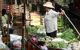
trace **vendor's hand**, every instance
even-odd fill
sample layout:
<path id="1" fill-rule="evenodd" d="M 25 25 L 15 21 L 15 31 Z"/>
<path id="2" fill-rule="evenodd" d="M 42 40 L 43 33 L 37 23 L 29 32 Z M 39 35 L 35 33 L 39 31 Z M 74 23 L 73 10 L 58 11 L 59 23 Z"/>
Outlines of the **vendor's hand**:
<path id="1" fill-rule="evenodd" d="M 65 12 L 62 8 L 61 10 L 62 16 L 63 14 L 64 16 Z"/>

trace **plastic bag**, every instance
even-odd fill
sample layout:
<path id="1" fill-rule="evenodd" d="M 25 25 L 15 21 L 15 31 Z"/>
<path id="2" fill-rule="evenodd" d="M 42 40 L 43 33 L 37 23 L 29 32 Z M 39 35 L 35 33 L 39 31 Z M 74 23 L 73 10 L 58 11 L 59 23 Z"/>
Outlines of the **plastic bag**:
<path id="1" fill-rule="evenodd" d="M 16 49 L 21 49 L 21 41 L 20 40 L 16 40 L 14 41 L 13 42 L 13 48 Z"/>

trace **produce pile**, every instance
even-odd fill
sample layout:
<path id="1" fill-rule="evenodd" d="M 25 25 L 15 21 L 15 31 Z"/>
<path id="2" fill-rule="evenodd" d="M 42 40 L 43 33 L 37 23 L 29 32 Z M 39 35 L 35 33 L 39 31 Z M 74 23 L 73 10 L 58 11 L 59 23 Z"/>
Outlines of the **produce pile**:
<path id="1" fill-rule="evenodd" d="M 32 33 L 32 34 L 37 36 L 38 40 L 39 41 L 43 41 L 47 43 L 45 44 L 49 47 L 58 48 L 67 48 L 69 45 L 70 44 L 76 41 L 78 41 L 76 36 L 75 35 L 74 31 L 72 30 L 74 29 L 68 28 L 63 32 L 60 34 L 62 35 L 60 35 L 55 38 L 53 38 L 46 36 L 46 34 L 45 30 L 43 26 L 30 26 L 28 29 L 28 31 Z"/>

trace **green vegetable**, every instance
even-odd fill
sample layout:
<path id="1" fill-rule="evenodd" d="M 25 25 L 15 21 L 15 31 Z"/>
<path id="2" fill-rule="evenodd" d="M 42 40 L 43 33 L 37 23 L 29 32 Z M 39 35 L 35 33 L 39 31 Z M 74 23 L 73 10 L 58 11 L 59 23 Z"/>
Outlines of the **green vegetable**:
<path id="1" fill-rule="evenodd" d="M 62 38 L 68 41 L 72 40 L 77 37 L 75 35 L 75 34 L 72 29 L 68 28 L 70 29 L 68 29 L 65 31 L 63 33 L 61 37 Z"/>
<path id="2" fill-rule="evenodd" d="M 49 42 L 47 43 L 49 47 L 58 48 L 65 48 L 69 45 L 63 42 Z"/>

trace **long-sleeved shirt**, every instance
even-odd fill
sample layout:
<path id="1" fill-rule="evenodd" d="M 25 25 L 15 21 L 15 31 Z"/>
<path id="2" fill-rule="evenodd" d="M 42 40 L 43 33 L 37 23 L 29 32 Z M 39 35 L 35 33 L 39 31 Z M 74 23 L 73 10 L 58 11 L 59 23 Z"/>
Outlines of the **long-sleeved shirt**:
<path id="1" fill-rule="evenodd" d="M 57 18 L 59 14 L 60 13 L 55 11 L 51 9 L 47 12 L 46 13 L 44 19 L 45 26 L 46 28 L 46 32 L 49 33 L 53 32 L 53 31 L 57 30 Z"/>

